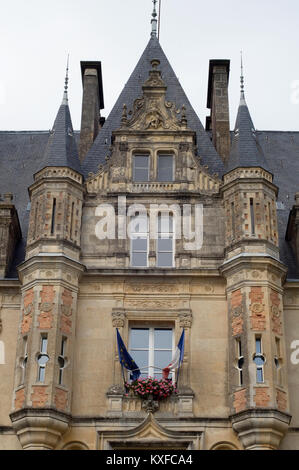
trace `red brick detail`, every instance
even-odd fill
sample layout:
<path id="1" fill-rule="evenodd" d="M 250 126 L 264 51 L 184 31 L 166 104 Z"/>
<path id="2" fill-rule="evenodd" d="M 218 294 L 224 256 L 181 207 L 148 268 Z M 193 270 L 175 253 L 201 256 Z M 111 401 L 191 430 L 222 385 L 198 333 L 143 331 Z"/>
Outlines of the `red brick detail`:
<path id="1" fill-rule="evenodd" d="M 68 397 L 68 392 L 64 390 L 57 388 L 56 389 L 55 397 L 54 399 L 55 407 L 60 410 L 65 411 L 67 407 Z"/>
<path id="2" fill-rule="evenodd" d="M 232 292 L 231 297 L 231 305 L 232 309 L 233 309 L 242 305 L 242 294 L 241 289 L 239 289 L 237 290 Z"/>
<path id="3" fill-rule="evenodd" d="M 32 321 L 32 315 L 26 315 L 28 316 L 24 316 L 21 327 L 21 333 L 24 334 L 28 333 L 31 327 Z"/>
<path id="4" fill-rule="evenodd" d="M 53 303 L 55 295 L 54 286 L 43 285 L 40 295 L 41 302 L 39 306 L 41 312 L 38 317 L 39 329 L 51 329 L 53 322 L 53 316 L 52 311 L 53 307 Z"/>
<path id="5" fill-rule="evenodd" d="M 25 400 L 25 388 L 22 388 L 17 391 L 15 395 L 15 410 L 19 410 L 24 406 Z"/>
<path id="6" fill-rule="evenodd" d="M 244 323 L 242 318 L 240 317 L 234 317 L 232 321 L 232 332 L 233 336 L 235 336 L 243 333 L 243 323 Z"/>
<path id="7" fill-rule="evenodd" d="M 52 328 L 53 318 L 53 314 L 50 312 L 43 312 L 38 315 L 39 328 L 42 329 L 50 329 Z"/>
<path id="8" fill-rule="evenodd" d="M 244 324 L 242 317 L 242 306 L 243 296 L 240 288 L 237 290 L 232 292 L 231 296 L 231 300 L 232 322 L 232 334 L 233 336 L 244 333 L 243 332 L 243 322 Z"/>
<path id="9" fill-rule="evenodd" d="M 31 327 L 32 322 L 32 318 L 34 306 L 33 304 L 34 296 L 34 291 L 35 290 L 31 289 L 27 291 L 26 290 L 23 301 L 24 308 L 23 309 L 23 318 L 21 326 L 21 330 L 22 334 L 24 334 L 28 333 Z"/>
<path id="10" fill-rule="evenodd" d="M 48 396 L 47 391 L 47 387 L 43 386 L 32 386 L 33 391 L 31 395 L 31 399 L 33 408 L 40 408 L 45 406 L 47 402 Z"/>
<path id="11" fill-rule="evenodd" d="M 234 400 L 233 405 L 235 409 L 236 413 L 243 411 L 245 409 L 246 409 L 247 404 L 246 393 L 246 389 L 242 389 L 234 393 Z"/>
<path id="12" fill-rule="evenodd" d="M 280 298 L 278 292 L 271 289 L 270 298 L 271 305 L 272 321 L 272 331 L 277 334 L 281 336 L 282 336 L 282 324 L 281 317 L 280 302 Z"/>
<path id="13" fill-rule="evenodd" d="M 276 398 L 277 404 L 278 409 L 281 411 L 286 411 L 287 409 L 287 397 L 286 393 L 280 390 L 277 390 Z"/>
<path id="14" fill-rule="evenodd" d="M 61 316 L 61 331 L 65 334 L 69 334 L 71 333 L 72 323 L 71 317 L 72 313 L 72 309 L 71 309 L 73 302 L 73 298 L 72 291 L 68 289 L 64 288 L 62 295 Z"/>
<path id="15" fill-rule="evenodd" d="M 41 292 L 40 291 L 41 302 L 44 303 L 44 302 L 48 303 L 52 303 L 54 300 L 55 295 L 54 286 L 48 285 L 44 285 Z"/>
<path id="16" fill-rule="evenodd" d="M 264 298 L 264 294 L 261 287 L 257 286 L 251 288 L 249 296 L 251 303 L 250 307 L 251 313 L 251 318 L 250 316 L 251 324 L 251 329 L 258 331 L 262 331 L 266 329 L 266 321 L 265 310 L 263 302 Z"/>
<path id="17" fill-rule="evenodd" d="M 266 407 L 269 405 L 270 397 L 269 392 L 269 388 L 267 387 L 255 387 L 255 395 L 254 400 L 257 407 Z"/>
<path id="18" fill-rule="evenodd" d="M 61 329 L 62 333 L 66 334 L 70 334 L 71 332 L 72 326 L 72 322 L 70 318 L 65 315 L 61 315 Z"/>

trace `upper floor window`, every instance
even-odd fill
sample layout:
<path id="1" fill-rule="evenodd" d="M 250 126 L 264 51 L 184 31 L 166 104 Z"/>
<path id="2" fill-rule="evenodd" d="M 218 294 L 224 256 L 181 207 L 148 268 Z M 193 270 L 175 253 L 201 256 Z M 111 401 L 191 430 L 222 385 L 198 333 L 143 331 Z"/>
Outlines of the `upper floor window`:
<path id="1" fill-rule="evenodd" d="M 173 181 L 174 179 L 174 159 L 173 155 L 158 155 L 158 166 L 157 177 L 158 181 Z"/>
<path id="2" fill-rule="evenodd" d="M 173 216 L 168 214 L 160 214 L 158 217 L 158 226 L 157 249 L 157 267 L 173 267 L 174 263 L 174 235 L 173 220 Z"/>
<path id="3" fill-rule="evenodd" d="M 131 239 L 131 267 L 148 267 L 148 248 L 149 244 L 148 221 L 148 217 L 145 215 L 139 215 L 132 219 L 131 223 L 131 229 L 130 233 Z"/>
<path id="4" fill-rule="evenodd" d="M 141 377 L 153 377 L 157 379 L 162 379 L 162 369 L 166 367 L 171 362 L 174 346 L 173 328 L 145 327 L 147 328 L 131 328 L 130 333 L 130 354 L 138 366 L 141 372 Z"/>
<path id="5" fill-rule="evenodd" d="M 133 158 L 133 180 L 137 182 L 142 182 L 149 181 L 149 155 L 134 155 Z"/>

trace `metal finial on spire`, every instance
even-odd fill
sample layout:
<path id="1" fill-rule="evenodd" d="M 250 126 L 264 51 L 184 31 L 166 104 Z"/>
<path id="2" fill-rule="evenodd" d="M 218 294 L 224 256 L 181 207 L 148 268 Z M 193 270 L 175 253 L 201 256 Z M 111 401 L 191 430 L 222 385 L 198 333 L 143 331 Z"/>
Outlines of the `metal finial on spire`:
<path id="1" fill-rule="evenodd" d="M 68 103 L 68 83 L 69 79 L 68 75 L 69 69 L 69 55 L 68 53 L 67 64 L 66 70 L 65 83 L 64 88 L 63 99 L 62 104 L 67 105 Z"/>
<path id="2" fill-rule="evenodd" d="M 240 81 L 241 87 L 240 85 L 241 91 L 241 92 L 244 96 L 244 82 L 243 65 L 243 56 L 242 51 L 240 51 L 241 57 L 241 72 Z"/>
<path id="3" fill-rule="evenodd" d="M 152 28 L 151 33 L 151 37 L 157 37 L 157 17 L 156 6 L 157 0 L 153 0 L 153 9 L 151 22 Z"/>

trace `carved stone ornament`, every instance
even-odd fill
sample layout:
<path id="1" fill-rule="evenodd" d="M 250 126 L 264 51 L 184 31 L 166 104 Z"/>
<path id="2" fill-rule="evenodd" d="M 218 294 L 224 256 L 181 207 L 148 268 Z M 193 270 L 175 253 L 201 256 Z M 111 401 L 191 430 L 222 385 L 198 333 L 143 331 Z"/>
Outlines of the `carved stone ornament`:
<path id="1" fill-rule="evenodd" d="M 119 328 L 124 326 L 126 315 L 124 311 L 118 310 L 114 310 L 116 311 L 112 311 L 112 321 L 113 327 L 115 327 Z"/>
<path id="2" fill-rule="evenodd" d="M 24 307 L 24 315 L 26 316 L 32 313 L 33 309 L 33 305 L 32 303 Z"/>
<path id="3" fill-rule="evenodd" d="M 159 409 L 159 403 L 158 401 L 153 399 L 154 398 L 149 397 L 147 400 L 143 400 L 142 404 L 142 408 L 146 410 L 149 413 L 153 413 Z"/>
<path id="4" fill-rule="evenodd" d="M 124 390 L 123 386 L 119 385 L 113 385 L 110 387 L 109 388 L 107 392 L 107 395 L 122 395 L 124 394 Z"/>
<path id="5" fill-rule="evenodd" d="M 46 312 L 50 312 L 52 310 L 53 306 L 53 304 L 49 302 L 43 302 L 40 307 L 41 311 Z"/>
<path id="6" fill-rule="evenodd" d="M 279 317 L 280 315 L 280 311 L 278 307 L 279 306 L 274 305 L 272 307 L 271 305 L 271 310 L 273 315 Z"/>
<path id="7" fill-rule="evenodd" d="M 182 312 L 178 314 L 179 318 L 179 323 L 180 327 L 185 328 L 190 328 L 192 324 L 192 313 L 190 312 Z"/>
<path id="8" fill-rule="evenodd" d="M 71 307 L 70 305 L 61 305 L 61 310 L 62 314 L 68 317 L 69 316 L 71 316 L 72 312 Z"/>
<path id="9" fill-rule="evenodd" d="M 264 309 L 264 308 L 263 304 L 255 303 L 251 306 L 251 308 L 252 312 L 256 314 L 257 315 L 261 315 L 263 313 Z"/>
<path id="10" fill-rule="evenodd" d="M 234 310 L 233 308 L 233 313 L 232 311 L 234 317 L 237 317 L 242 315 L 243 311 L 243 310 L 242 306 L 240 306 L 236 307 Z"/>
<path id="11" fill-rule="evenodd" d="M 166 90 L 167 88 L 161 76 L 161 72 L 156 67 L 160 64 L 159 60 L 154 59 L 151 62 L 153 68 L 149 73 L 149 77 L 143 85 L 143 97 L 135 100 L 133 106 L 133 111 L 128 113 L 131 114 L 131 119 L 126 119 L 125 121 L 122 115 L 122 128 L 126 128 L 130 130 L 179 130 L 186 129 L 187 122 L 185 113 L 185 109 L 183 106 L 182 111 L 177 110 L 174 103 L 166 101 Z M 181 119 L 177 118 L 181 112 Z"/>

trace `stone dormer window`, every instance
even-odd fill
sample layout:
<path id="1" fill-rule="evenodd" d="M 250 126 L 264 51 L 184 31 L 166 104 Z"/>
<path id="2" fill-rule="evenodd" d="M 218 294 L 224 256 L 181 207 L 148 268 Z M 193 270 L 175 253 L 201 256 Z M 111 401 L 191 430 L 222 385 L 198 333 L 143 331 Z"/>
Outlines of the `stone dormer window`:
<path id="1" fill-rule="evenodd" d="M 133 156 L 133 180 L 136 182 L 145 182 L 149 181 L 149 155 L 143 154 L 145 155 L 137 155 L 137 154 Z"/>
<path id="2" fill-rule="evenodd" d="M 161 154 L 163 155 L 158 155 L 157 176 L 157 180 L 163 182 L 169 182 L 174 180 L 174 157 L 175 156 L 171 155 Z"/>

